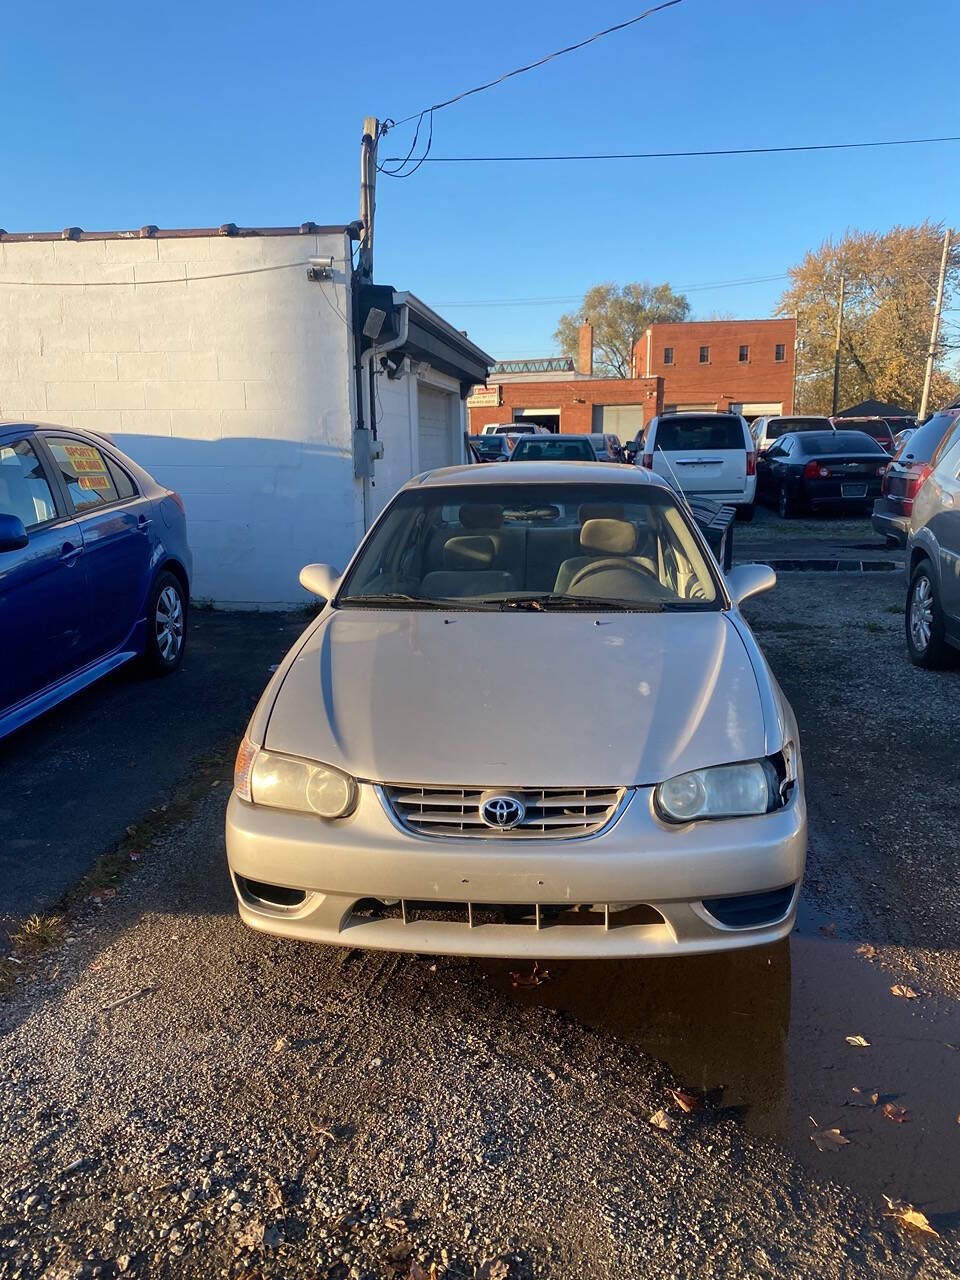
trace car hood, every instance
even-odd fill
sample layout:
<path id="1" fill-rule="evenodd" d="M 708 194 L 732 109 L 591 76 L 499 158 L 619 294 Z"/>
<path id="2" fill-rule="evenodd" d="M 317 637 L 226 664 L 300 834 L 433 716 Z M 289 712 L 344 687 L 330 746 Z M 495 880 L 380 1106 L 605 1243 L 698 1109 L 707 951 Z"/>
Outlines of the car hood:
<path id="1" fill-rule="evenodd" d="M 319 760 L 364 779 L 382 782 L 498 786 L 601 786 L 650 784 L 693 768 L 763 756 L 766 737 L 757 676 L 737 630 L 722 612 L 660 614 L 416 611 L 342 609 L 327 613 L 286 673 L 269 718 L 264 745 L 273 750 Z"/>

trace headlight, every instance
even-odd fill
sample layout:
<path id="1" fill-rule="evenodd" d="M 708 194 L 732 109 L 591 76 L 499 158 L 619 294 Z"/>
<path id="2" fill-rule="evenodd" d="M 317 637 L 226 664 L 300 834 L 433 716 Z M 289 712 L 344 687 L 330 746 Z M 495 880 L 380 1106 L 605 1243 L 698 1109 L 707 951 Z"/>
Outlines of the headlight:
<path id="1" fill-rule="evenodd" d="M 236 761 L 234 784 L 237 795 L 249 803 L 315 814 L 328 819 L 342 818 L 352 812 L 356 805 L 359 793 L 355 779 L 337 770 L 318 763 L 257 748 L 245 738 L 241 744 Z"/>
<path id="2" fill-rule="evenodd" d="M 655 791 L 655 803 L 661 817 L 670 822 L 685 822 L 706 818 L 720 818 L 763 814 L 782 806 L 781 781 L 785 776 L 771 758 L 757 761 L 706 768 L 679 775 L 660 784 Z"/>

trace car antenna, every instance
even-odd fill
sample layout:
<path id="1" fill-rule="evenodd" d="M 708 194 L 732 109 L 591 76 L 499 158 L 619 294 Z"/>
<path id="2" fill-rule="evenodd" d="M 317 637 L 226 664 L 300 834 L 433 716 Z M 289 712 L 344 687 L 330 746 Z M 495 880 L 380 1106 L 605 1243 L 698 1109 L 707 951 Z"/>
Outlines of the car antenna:
<path id="1" fill-rule="evenodd" d="M 687 511 L 691 518 L 695 520 L 695 517 L 687 496 L 680 485 L 679 480 L 670 463 L 668 458 L 659 441 L 655 441 L 654 451 L 660 451 L 667 468 L 674 487 Z"/>

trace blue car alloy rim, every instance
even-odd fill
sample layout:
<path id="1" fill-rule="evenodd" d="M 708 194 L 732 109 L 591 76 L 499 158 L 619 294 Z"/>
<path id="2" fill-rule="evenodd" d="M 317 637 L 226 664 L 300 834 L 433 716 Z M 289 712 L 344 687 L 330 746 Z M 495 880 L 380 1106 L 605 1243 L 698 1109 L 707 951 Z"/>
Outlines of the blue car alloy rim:
<path id="1" fill-rule="evenodd" d="M 173 586 L 166 586 L 160 593 L 157 601 L 155 613 L 155 634 L 158 649 L 163 660 L 168 663 L 174 661 L 178 655 L 183 641 L 183 605 L 179 594 Z"/>

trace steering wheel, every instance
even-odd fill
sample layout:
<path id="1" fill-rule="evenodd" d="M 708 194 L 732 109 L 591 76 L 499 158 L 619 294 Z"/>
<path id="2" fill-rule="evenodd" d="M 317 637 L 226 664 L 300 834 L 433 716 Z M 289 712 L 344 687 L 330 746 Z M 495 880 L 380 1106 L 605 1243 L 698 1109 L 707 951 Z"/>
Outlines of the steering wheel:
<path id="1" fill-rule="evenodd" d="M 610 557 L 594 561 L 580 568 L 572 577 L 567 587 L 567 593 L 571 592 L 578 585 L 597 573 L 613 570 L 626 570 L 640 576 L 657 578 L 657 573 L 651 564 L 614 557 Z"/>

